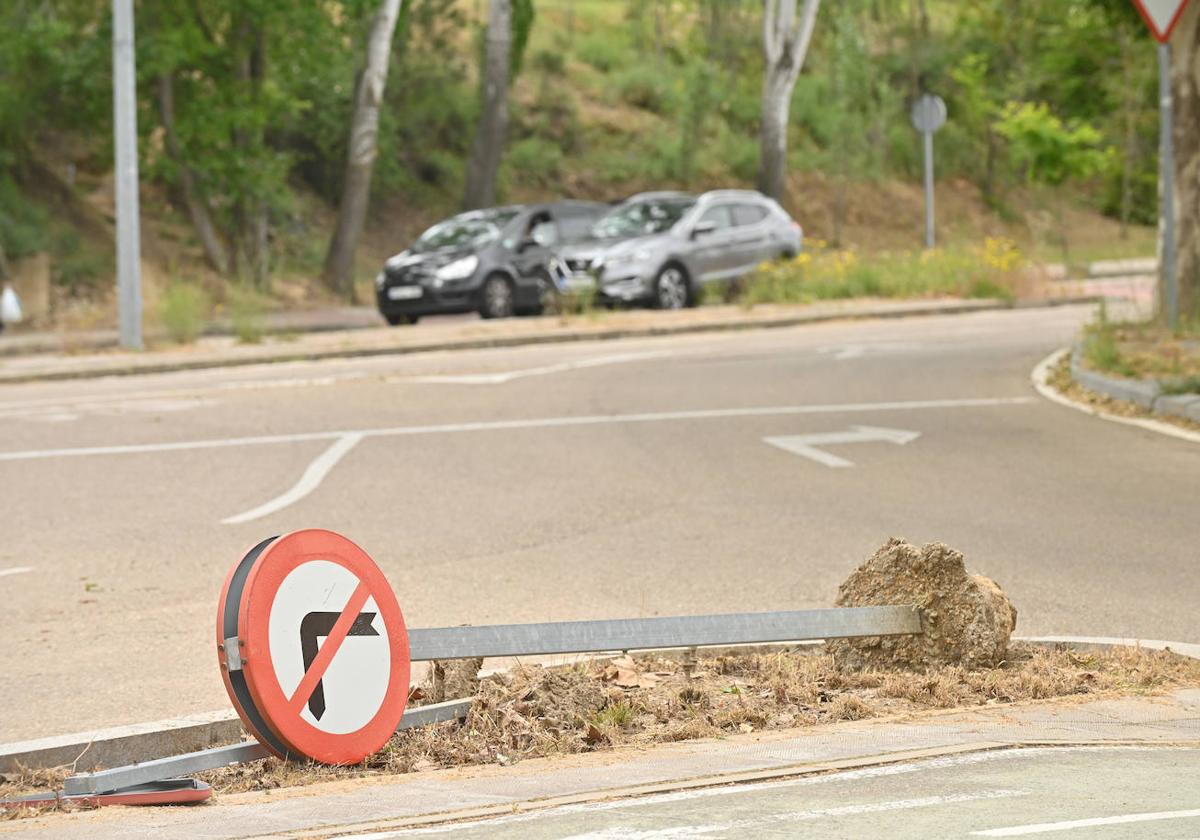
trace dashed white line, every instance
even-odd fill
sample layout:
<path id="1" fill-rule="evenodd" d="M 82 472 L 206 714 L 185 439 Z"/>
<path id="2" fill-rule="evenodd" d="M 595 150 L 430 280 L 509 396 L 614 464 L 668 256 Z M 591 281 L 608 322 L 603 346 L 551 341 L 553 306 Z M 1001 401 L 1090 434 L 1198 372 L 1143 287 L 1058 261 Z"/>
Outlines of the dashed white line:
<path id="1" fill-rule="evenodd" d="M 638 423 L 822 414 L 994 407 L 1024 405 L 1035 401 L 1034 397 L 999 397 L 811 405 L 775 406 L 620 414 L 567 416 L 496 421 L 483 421 L 356 430 L 341 430 L 233 438 L 156 443 L 0 452 L 0 462 L 72 457 L 154 453 L 288 443 L 318 440 L 334 440 L 351 435 L 366 437 L 382 437 L 549 428 L 560 428 Z"/>
<path id="2" fill-rule="evenodd" d="M 1020 836 L 1093 827 L 1179 819 L 1200 818 L 1200 809 L 1131 814 L 1057 822 L 999 828 L 972 832 L 975 836 L 998 837 Z"/>
<path id="3" fill-rule="evenodd" d="M 0 569 L 0 577 L 31 572 L 35 569 L 32 567 L 12 567 L 5 569 Z"/>
<path id="4" fill-rule="evenodd" d="M 337 438 L 333 444 L 314 460 L 310 464 L 296 484 L 285 493 L 255 508 L 222 520 L 222 524 L 238 524 L 261 518 L 283 509 L 302 499 L 315 490 L 338 462 L 356 445 L 363 439 L 363 433 L 348 433 Z"/>
<path id="5" fill-rule="evenodd" d="M 674 351 L 652 352 L 616 354 L 538 367 L 490 373 L 433 375 L 410 377 L 390 377 L 388 382 L 415 382 L 433 384 L 489 385 L 502 384 L 519 379 L 616 364 L 679 355 L 683 355 Z"/>

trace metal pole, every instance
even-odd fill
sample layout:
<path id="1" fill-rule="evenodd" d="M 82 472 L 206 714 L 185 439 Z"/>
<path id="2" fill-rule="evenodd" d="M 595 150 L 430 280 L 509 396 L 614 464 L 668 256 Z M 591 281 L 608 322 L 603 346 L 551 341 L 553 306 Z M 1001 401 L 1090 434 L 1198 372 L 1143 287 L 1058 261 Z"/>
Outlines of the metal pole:
<path id="1" fill-rule="evenodd" d="M 1178 296 L 1175 271 L 1175 232 L 1173 130 L 1173 114 L 1170 72 L 1170 49 L 1168 43 L 1160 43 L 1158 52 L 1159 62 L 1161 137 L 1160 162 L 1162 186 L 1162 230 L 1163 242 L 1161 258 L 1166 299 L 1165 303 L 1169 328 L 1175 330 L 1178 324 Z"/>
<path id="2" fill-rule="evenodd" d="M 117 258 L 119 325 L 121 346 L 130 349 L 142 349 L 142 310 L 140 264 L 140 227 L 138 185 L 138 161 L 136 115 L 136 92 L 133 8 L 132 0 L 113 0 L 113 38 L 112 42 L 116 202 L 117 222 Z"/>
<path id="3" fill-rule="evenodd" d="M 923 131 L 924 143 L 925 208 L 925 245 L 927 249 L 933 249 L 935 244 L 934 227 L 933 157 L 933 131 Z"/>

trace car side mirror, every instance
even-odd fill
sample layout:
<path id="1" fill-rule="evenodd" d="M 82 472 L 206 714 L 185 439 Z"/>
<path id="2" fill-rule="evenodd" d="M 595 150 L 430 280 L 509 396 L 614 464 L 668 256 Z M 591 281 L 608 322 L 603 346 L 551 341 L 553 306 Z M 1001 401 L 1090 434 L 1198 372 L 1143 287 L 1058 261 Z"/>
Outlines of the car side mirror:
<path id="1" fill-rule="evenodd" d="M 715 222 L 709 221 L 700 221 L 692 229 L 691 237 L 694 239 L 707 234 L 711 233 L 716 230 L 716 226 Z"/>

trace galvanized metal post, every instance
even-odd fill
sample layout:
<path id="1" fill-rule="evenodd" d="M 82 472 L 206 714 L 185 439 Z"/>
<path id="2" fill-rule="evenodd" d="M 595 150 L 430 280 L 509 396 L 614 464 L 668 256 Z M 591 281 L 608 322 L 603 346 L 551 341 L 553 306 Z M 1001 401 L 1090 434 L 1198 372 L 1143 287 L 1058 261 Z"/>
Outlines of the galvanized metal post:
<path id="1" fill-rule="evenodd" d="M 138 185 L 138 166 L 133 6 L 132 0 L 113 0 L 113 33 L 112 40 L 117 250 L 118 297 L 120 345 L 130 349 L 142 349 L 142 307 L 140 265 L 140 227 Z"/>
<path id="2" fill-rule="evenodd" d="M 934 222 L 933 156 L 933 131 L 923 131 L 924 143 L 924 175 L 925 197 L 925 245 L 927 249 L 933 249 L 935 245 Z"/>
<path id="3" fill-rule="evenodd" d="M 1173 130 L 1173 113 L 1170 70 L 1170 48 L 1168 43 L 1161 42 L 1158 49 L 1160 93 L 1160 124 L 1161 144 L 1160 159 L 1162 190 L 1162 264 L 1160 269 L 1163 273 L 1166 311 L 1169 326 L 1173 331 L 1178 326 L 1178 294 L 1175 270 L 1175 232 Z"/>

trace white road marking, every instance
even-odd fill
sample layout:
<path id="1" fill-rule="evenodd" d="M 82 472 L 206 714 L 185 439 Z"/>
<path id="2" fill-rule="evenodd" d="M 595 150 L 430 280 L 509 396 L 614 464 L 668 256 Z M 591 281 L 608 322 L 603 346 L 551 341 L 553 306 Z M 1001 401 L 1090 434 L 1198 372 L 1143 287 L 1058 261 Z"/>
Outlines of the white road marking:
<path id="1" fill-rule="evenodd" d="M 1071 399 L 1060 393 L 1049 384 L 1049 372 L 1058 364 L 1062 358 L 1070 353 L 1069 348 L 1062 348 L 1049 355 L 1036 366 L 1031 373 L 1031 382 L 1036 391 L 1047 399 L 1057 403 L 1109 421 L 1134 426 L 1200 444 L 1200 434 L 1170 423 L 1146 418 L 1124 417 L 1108 413 Z"/>
<path id="2" fill-rule="evenodd" d="M 388 382 L 412 382 L 436 384 L 492 385 L 505 383 L 518 379 L 649 359 L 680 355 L 678 351 L 657 351 L 651 352 L 616 354 L 538 367 L 490 373 L 433 375 L 410 377 L 388 377 Z"/>
<path id="3" fill-rule="evenodd" d="M 890 355 L 910 352 L 920 349 L 920 345 L 912 342 L 884 342 L 859 343 L 835 345 L 824 345 L 816 349 L 819 355 L 831 355 L 834 360 L 849 360 L 859 358 L 869 354 L 874 355 Z"/>
<path id="4" fill-rule="evenodd" d="M 868 442 L 888 442 L 904 445 L 920 437 L 920 432 L 856 425 L 846 432 L 789 436 L 778 436 L 761 438 L 765 443 L 817 462 L 831 468 L 846 468 L 854 466 L 853 462 L 827 452 L 816 447 L 826 445 Z"/>
<path id="5" fill-rule="evenodd" d="M 1021 836 L 1091 827 L 1179 819 L 1200 818 L 1200 809 L 1130 814 L 1106 817 L 1008 827 L 971 832 L 976 836 L 998 837 Z"/>
<path id="6" fill-rule="evenodd" d="M 32 567 L 12 567 L 5 569 L 0 569 L 0 577 L 31 572 L 35 569 Z"/>
<path id="7" fill-rule="evenodd" d="M 312 461 L 297 483 L 285 493 L 253 509 L 221 520 L 223 524 L 238 524 L 264 517 L 291 505 L 313 492 L 338 462 L 356 445 L 363 439 L 363 433 L 346 433 L 336 439 L 334 443 L 320 455 Z"/>
<path id="8" fill-rule="evenodd" d="M 205 440 L 0 452 L 0 462 L 70 457 L 157 453 L 337 439 L 356 434 L 365 437 L 381 437 L 547 428 L 577 427 L 637 423 L 847 413 L 993 407 L 1026 405 L 1036 400 L 1031 397 L 999 397 L 811 405 L 775 406 L 601 415 L 567 416 L 497 421 L 483 421 L 356 430 L 341 430 Z"/>

